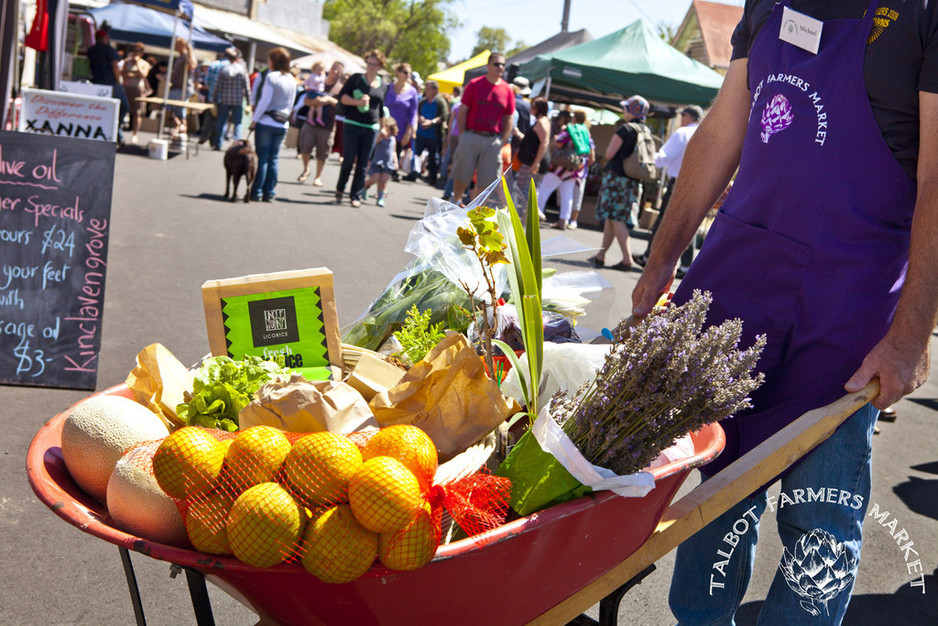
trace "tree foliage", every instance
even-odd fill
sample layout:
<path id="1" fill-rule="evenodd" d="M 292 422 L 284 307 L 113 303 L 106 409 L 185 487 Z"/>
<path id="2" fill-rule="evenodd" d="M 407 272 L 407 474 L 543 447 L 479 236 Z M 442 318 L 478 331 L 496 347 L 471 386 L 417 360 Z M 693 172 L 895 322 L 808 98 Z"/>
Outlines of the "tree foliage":
<path id="1" fill-rule="evenodd" d="M 522 40 L 516 40 L 512 45 L 512 41 L 506 29 L 501 27 L 496 27 L 482 26 L 476 34 L 477 40 L 476 44 L 471 53 L 472 57 L 486 50 L 494 52 L 498 52 L 508 57 L 525 50 L 527 47 Z"/>
<path id="2" fill-rule="evenodd" d="M 447 57 L 450 49 L 449 33 L 459 25 L 458 20 L 448 7 L 453 0 L 325 0 L 322 16 L 330 21 L 330 40 L 355 53 L 363 56 L 372 49 L 382 50 L 390 63 L 407 62 L 424 77 L 437 71 L 439 62 Z"/>

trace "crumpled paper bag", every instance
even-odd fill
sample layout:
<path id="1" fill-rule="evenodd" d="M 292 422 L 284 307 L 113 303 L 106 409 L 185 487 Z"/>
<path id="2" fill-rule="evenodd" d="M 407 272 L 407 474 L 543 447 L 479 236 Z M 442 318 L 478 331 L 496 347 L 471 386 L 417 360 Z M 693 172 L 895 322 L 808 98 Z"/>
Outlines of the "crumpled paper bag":
<path id="1" fill-rule="evenodd" d="M 255 394 L 254 400 L 239 412 L 239 430 L 258 425 L 268 425 L 288 432 L 309 433 L 326 431 L 340 434 L 348 434 L 377 424 L 367 403 L 359 392 L 344 382 L 332 381 L 309 381 L 299 374 L 293 374 L 289 382 L 273 381 L 262 386 Z"/>
<path id="2" fill-rule="evenodd" d="M 423 360 L 411 367 L 396 386 L 375 396 L 369 404 L 380 427 L 401 424 L 412 424 L 424 430 L 436 445 L 441 463 L 463 452 L 493 430 L 517 409 L 502 394 L 497 384 L 486 375 L 483 361 L 460 333 L 450 332 Z"/>
<path id="3" fill-rule="evenodd" d="M 176 406 L 184 402 L 184 393 L 193 389 L 194 373 L 185 366 L 166 348 L 162 344 L 154 343 L 141 350 L 136 357 L 137 366 L 130 372 L 125 382 L 132 391 L 137 402 L 144 405 L 161 417 L 168 428 L 172 431 L 184 425 L 177 415 Z"/>

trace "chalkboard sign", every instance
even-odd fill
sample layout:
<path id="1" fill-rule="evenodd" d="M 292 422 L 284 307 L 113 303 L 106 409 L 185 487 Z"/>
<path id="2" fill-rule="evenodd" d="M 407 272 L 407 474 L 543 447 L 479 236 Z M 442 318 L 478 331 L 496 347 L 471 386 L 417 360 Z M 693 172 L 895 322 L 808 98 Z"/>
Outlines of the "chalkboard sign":
<path id="1" fill-rule="evenodd" d="M 0 383 L 86 389 L 95 389 L 101 336 L 115 152 L 114 143 L 0 131 Z"/>

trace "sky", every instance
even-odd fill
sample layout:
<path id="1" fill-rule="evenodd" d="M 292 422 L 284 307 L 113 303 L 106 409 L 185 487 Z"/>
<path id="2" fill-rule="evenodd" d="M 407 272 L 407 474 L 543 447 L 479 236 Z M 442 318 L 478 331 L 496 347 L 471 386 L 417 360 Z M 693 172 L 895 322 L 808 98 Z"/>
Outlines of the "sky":
<path id="1" fill-rule="evenodd" d="M 529 46 L 536 44 L 560 32 L 564 0 L 454 0 L 451 7 L 463 24 L 451 36 L 451 61 L 467 59 L 476 42 L 476 34 L 481 26 L 506 28 L 513 42 L 519 39 Z M 654 28 L 661 22 L 678 28 L 691 4 L 691 0 L 571 0 L 569 31 L 585 28 L 596 39 L 620 29 L 640 18 Z M 717 0 L 725 4 L 742 6 L 744 0 Z"/>

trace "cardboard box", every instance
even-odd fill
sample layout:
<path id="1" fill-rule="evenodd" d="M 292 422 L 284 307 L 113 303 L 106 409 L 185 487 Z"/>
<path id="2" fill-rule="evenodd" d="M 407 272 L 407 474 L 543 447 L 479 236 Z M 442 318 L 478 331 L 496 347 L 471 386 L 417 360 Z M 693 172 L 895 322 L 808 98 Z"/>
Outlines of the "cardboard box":
<path id="1" fill-rule="evenodd" d="M 651 208 L 643 208 L 639 218 L 639 227 L 646 230 L 650 230 L 653 226 L 659 214 L 659 211 Z"/>

